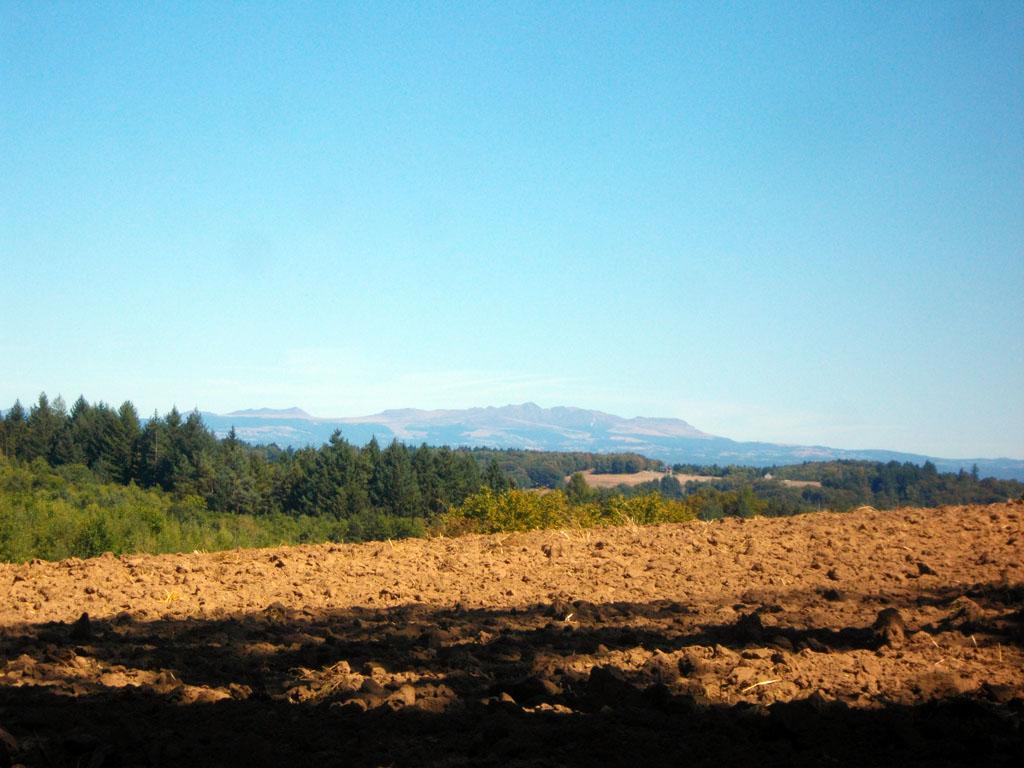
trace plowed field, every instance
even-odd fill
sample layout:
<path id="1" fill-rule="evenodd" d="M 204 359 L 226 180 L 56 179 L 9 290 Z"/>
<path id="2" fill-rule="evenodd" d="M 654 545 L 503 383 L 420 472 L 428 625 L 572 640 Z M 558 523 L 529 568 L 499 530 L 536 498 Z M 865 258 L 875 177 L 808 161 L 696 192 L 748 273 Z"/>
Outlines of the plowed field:
<path id="1" fill-rule="evenodd" d="M 1021 719 L 1024 714 L 1024 504 L 1003 505 L 876 511 L 664 526 L 156 556 L 131 556 L 0 566 L 0 765 L 34 766 L 320 765 L 1023 765 Z"/>

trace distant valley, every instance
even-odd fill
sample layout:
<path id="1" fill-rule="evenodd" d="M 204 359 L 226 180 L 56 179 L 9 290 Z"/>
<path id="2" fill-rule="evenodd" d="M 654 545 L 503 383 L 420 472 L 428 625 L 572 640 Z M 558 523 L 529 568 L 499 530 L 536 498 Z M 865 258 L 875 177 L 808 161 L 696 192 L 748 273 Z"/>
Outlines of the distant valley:
<path id="1" fill-rule="evenodd" d="M 255 444 L 275 443 L 282 447 L 317 446 L 327 441 L 336 429 L 350 442 L 362 445 L 375 436 L 381 444 L 397 439 L 408 444 L 417 444 L 528 449 L 551 451 L 634 452 L 670 463 L 764 466 L 842 459 L 923 463 L 930 459 L 940 471 L 954 472 L 977 465 L 982 476 L 1024 480 L 1024 460 L 1004 458 L 943 458 L 886 450 L 855 450 L 758 442 L 741 442 L 703 432 L 680 418 L 625 418 L 599 411 L 570 407 L 543 408 L 533 403 L 453 410 L 397 409 L 362 417 L 316 418 L 299 408 L 279 409 L 245 409 L 226 414 L 202 413 L 205 423 L 220 437 L 234 427 L 239 438 Z"/>

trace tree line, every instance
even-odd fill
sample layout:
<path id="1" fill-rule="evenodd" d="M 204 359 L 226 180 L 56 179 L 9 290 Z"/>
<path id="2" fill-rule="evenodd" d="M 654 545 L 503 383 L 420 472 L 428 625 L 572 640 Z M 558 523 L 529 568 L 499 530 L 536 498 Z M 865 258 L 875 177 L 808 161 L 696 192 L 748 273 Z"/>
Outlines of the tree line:
<path id="1" fill-rule="evenodd" d="M 175 495 L 156 488 L 145 489 L 133 484 L 103 483 L 81 464 L 52 467 L 41 459 L 25 462 L 0 457 L 0 561 L 21 562 L 34 558 L 59 559 L 137 552 L 156 553 L 203 551 L 331 541 L 335 542 L 423 535 L 424 528 L 408 518 L 390 518 L 380 515 L 342 520 L 321 516 L 255 515 L 211 512 L 200 497 Z"/>
<path id="2" fill-rule="evenodd" d="M 664 463 L 635 453 L 601 453 L 572 451 L 562 452 L 516 449 L 473 448 L 469 449 L 481 466 L 490 466 L 492 460 L 517 488 L 540 488 L 559 489 L 565 486 L 566 478 L 574 473 L 589 470 L 597 474 L 633 474 L 646 470 L 664 470 Z"/>
<path id="3" fill-rule="evenodd" d="M 17 401 L 0 422 L 0 453 L 20 461 L 42 460 L 54 467 L 78 464 L 89 469 L 98 481 L 135 485 L 203 499 L 209 510 L 264 515 L 277 513 L 348 518 L 371 512 L 399 517 L 425 518 L 479 490 L 485 482 L 500 492 L 510 483 L 495 465 L 482 470 L 473 455 L 445 448 L 409 447 L 395 440 L 382 448 L 375 439 L 361 448 L 348 443 L 337 431 L 323 447 L 284 450 L 276 446 L 251 446 L 238 439 L 233 430 L 220 440 L 205 425 L 197 410 L 184 415 L 176 409 L 143 421 L 130 401 L 116 409 L 103 403 L 91 404 L 81 397 L 68 409 L 59 398 L 51 403 L 44 393 L 27 412 Z"/>
<path id="4" fill-rule="evenodd" d="M 44 393 L 27 411 L 18 401 L 0 419 L 0 454 L 16 461 L 43 461 L 51 467 L 84 466 L 98 481 L 166 491 L 177 496 L 200 499 L 209 511 L 261 516 L 276 515 L 362 521 L 349 535 L 357 538 L 362 530 L 390 530 L 383 521 L 405 520 L 415 530 L 485 489 L 497 494 L 515 488 L 564 489 L 569 503 L 605 502 L 607 497 L 658 494 L 667 499 L 693 498 L 694 508 L 705 520 L 722 516 L 783 515 L 818 509 L 847 509 L 866 504 L 881 508 L 910 505 L 985 503 L 1022 497 L 1024 483 L 978 477 L 978 472 L 939 473 L 930 461 L 921 466 L 894 462 L 838 461 L 765 468 L 675 465 L 676 473 L 714 476 L 711 482 L 681 484 L 671 473 L 649 483 L 601 491 L 587 488 L 580 471 L 627 472 L 665 468 L 662 463 L 639 455 L 408 446 L 394 440 L 382 447 L 375 438 L 364 446 L 352 445 L 338 431 L 322 446 L 297 449 L 247 445 L 232 431 L 220 439 L 205 426 L 198 411 L 183 414 L 176 409 L 142 420 L 130 400 L 116 408 L 78 398 L 69 409 L 59 397 L 51 402 Z M 815 487 L 788 487 L 783 480 L 816 481 Z"/>
<path id="5" fill-rule="evenodd" d="M 726 515 L 734 499 L 722 497 L 722 505 L 713 500 L 716 494 L 732 494 L 749 490 L 759 502 L 760 514 L 779 516 L 825 509 L 841 511 L 867 505 L 882 509 L 910 506 L 932 507 L 944 505 L 986 504 L 1024 497 L 1024 482 L 980 477 L 976 467 L 954 473 L 938 472 L 934 463 L 927 461 L 922 465 L 906 462 L 877 462 L 858 460 L 836 460 L 825 462 L 807 462 L 797 465 L 761 468 L 734 466 L 695 467 L 691 465 L 676 465 L 672 471 L 715 476 L 710 482 L 680 484 L 674 477 L 663 479 L 657 490 L 673 498 L 702 493 L 710 499 L 709 510 L 723 508 Z M 786 485 L 787 480 L 810 481 L 821 485 L 798 487 Z M 645 484 L 628 491 L 632 493 L 647 493 L 654 488 Z"/>
<path id="6" fill-rule="evenodd" d="M 81 396 L 68 408 L 60 397 L 51 402 L 45 393 L 27 410 L 17 401 L 0 419 L 0 455 L 25 463 L 40 460 L 53 467 L 80 465 L 89 469 L 98 482 L 129 484 L 202 499 L 210 511 L 262 515 L 323 516 L 346 520 L 374 515 L 427 521 L 485 488 L 497 493 L 515 487 L 563 487 L 565 476 L 582 469 L 634 472 L 663 465 L 635 453 L 609 454 L 407 446 L 395 440 L 382 447 L 374 437 L 366 446 L 352 445 L 337 431 L 324 445 L 293 450 L 275 446 L 253 446 L 239 440 L 233 429 L 220 439 L 207 428 L 197 410 L 184 415 L 175 408 L 143 420 L 130 400 L 115 408 L 104 403 L 91 404 Z"/>
<path id="7" fill-rule="evenodd" d="M 843 510 L 867 504 L 879 508 L 996 502 L 1024 496 L 1024 483 L 979 477 L 977 471 L 939 474 L 934 465 L 839 461 L 766 468 L 677 465 L 676 472 L 714 477 L 713 481 L 682 483 L 671 472 L 652 482 L 612 489 L 590 489 L 581 471 L 663 469 L 663 464 L 632 454 L 412 447 L 393 441 L 383 448 L 375 439 L 359 448 L 335 433 L 325 445 L 296 450 L 247 445 L 232 432 L 220 439 L 207 429 L 197 411 L 183 415 L 177 409 L 142 421 L 130 401 L 117 408 L 78 399 L 69 410 L 59 398 L 51 403 L 44 394 L 27 412 L 18 402 L 0 418 L 0 560 L 89 556 L 108 551 L 165 552 L 324 541 L 355 541 L 425 535 L 430 530 L 446 532 L 517 530 L 540 527 L 711 520 L 726 516 L 785 515 L 819 509 Z M 793 487 L 786 480 L 814 481 L 818 485 Z"/>

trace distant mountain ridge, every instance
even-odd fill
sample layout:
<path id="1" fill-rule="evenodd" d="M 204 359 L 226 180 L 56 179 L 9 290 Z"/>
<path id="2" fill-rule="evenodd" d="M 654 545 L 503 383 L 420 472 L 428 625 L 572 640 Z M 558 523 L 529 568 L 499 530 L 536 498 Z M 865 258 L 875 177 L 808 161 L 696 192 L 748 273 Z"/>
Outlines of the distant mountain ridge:
<path id="1" fill-rule="evenodd" d="M 529 449 L 554 451 L 633 452 L 671 463 L 768 466 L 838 459 L 911 462 L 921 464 L 929 459 L 942 471 L 970 470 L 975 463 L 983 475 L 1024 481 L 1024 459 L 950 459 L 886 450 L 854 450 L 757 442 L 741 442 L 705 433 L 682 419 L 638 417 L 626 418 L 599 411 L 565 406 L 546 408 L 530 402 L 515 405 L 449 410 L 394 409 L 362 417 L 318 418 L 297 407 L 282 409 L 261 408 L 240 410 L 227 414 L 202 413 L 206 425 L 221 437 L 234 427 L 239 438 L 253 443 L 297 447 L 323 444 L 337 428 L 350 443 L 365 444 L 375 435 L 380 442 L 400 441 L 419 444 Z"/>
<path id="2" fill-rule="evenodd" d="M 665 437 L 711 437 L 679 419 L 624 418 L 601 412 L 572 407 L 542 408 L 531 401 L 520 405 L 449 410 L 428 411 L 413 409 L 389 410 L 375 415 L 337 420 L 345 423 L 358 424 L 377 423 L 387 425 L 399 439 L 427 437 L 432 429 L 450 427 L 462 428 L 466 437 L 474 443 L 484 444 L 488 439 L 521 442 L 527 448 L 534 438 L 526 434 L 544 431 L 583 443 L 589 442 L 598 431 L 621 436 L 624 441 L 633 435 L 647 435 Z M 551 434 L 536 435 L 541 443 L 551 441 Z"/>
<path id="3" fill-rule="evenodd" d="M 232 412 L 224 415 L 230 417 L 263 418 L 287 419 L 290 418 L 312 420 L 315 418 L 299 407 L 293 407 L 286 409 L 273 409 L 269 408 L 247 409 Z"/>

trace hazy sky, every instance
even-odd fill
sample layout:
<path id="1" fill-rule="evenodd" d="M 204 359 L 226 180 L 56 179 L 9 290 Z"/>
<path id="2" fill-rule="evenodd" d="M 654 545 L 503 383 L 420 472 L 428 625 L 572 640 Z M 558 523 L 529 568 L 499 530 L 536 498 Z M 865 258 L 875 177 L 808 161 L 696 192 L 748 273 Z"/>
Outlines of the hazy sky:
<path id="1" fill-rule="evenodd" d="M 735 438 L 911 450 L 940 456 L 1024 456 L 1024 7 L 1022 3 L 341 3 L 13 3 L 0 0 L 0 408 L 47 393 L 116 403 L 131 397 L 142 411 L 298 405 L 318 415 L 356 415 L 391 407 L 462 407 L 532 401 L 603 409 L 624 415 L 679 416 L 707 431 Z"/>

